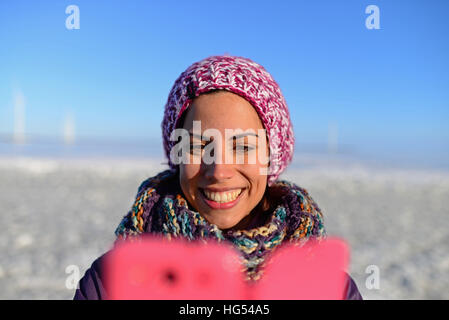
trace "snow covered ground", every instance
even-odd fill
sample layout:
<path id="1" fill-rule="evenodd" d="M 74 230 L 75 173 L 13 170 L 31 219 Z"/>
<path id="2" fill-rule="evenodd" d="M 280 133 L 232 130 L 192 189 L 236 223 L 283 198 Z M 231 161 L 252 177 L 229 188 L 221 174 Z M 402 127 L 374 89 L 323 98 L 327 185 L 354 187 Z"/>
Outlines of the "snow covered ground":
<path id="1" fill-rule="evenodd" d="M 162 161 L 141 159 L 93 160 L 72 160 L 19 157 L 0 157 L 0 288 L 0 299 L 73 299 L 74 289 L 66 288 L 75 273 L 67 266 L 76 266 L 82 276 L 94 259 L 109 249 L 114 239 L 114 229 L 130 208 L 140 182 L 163 169 Z M 449 173 L 445 171 L 383 168 L 342 161 L 321 162 L 315 157 L 305 157 L 290 166 L 282 176 L 307 189 L 322 210 L 328 234 L 343 237 L 351 246 L 351 273 L 365 299 L 449 299 Z M 379 270 L 379 289 L 365 286 L 373 268 Z"/>

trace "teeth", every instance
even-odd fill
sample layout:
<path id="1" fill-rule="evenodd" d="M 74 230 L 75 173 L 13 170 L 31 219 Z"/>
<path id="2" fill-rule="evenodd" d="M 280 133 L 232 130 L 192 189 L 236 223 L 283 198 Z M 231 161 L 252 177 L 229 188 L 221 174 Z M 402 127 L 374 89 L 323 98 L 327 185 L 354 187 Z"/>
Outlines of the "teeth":
<path id="1" fill-rule="evenodd" d="M 232 191 L 228 192 L 211 192 L 204 189 L 204 194 L 205 194 L 208 199 L 216 202 L 223 203 L 229 202 L 234 200 L 238 197 L 242 190 L 242 189 Z"/>

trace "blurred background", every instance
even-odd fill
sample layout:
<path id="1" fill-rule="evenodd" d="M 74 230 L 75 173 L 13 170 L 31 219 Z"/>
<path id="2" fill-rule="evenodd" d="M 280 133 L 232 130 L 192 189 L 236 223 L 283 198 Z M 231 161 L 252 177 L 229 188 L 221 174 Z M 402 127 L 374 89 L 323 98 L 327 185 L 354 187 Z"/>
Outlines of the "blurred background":
<path id="1" fill-rule="evenodd" d="M 140 182 L 166 167 L 162 149 L 160 125 L 167 96 L 176 78 L 192 63 L 211 55 L 228 54 L 247 57 L 263 65 L 280 85 L 290 109 L 296 140 L 294 161 L 282 176 L 307 189 L 323 211 L 328 234 L 343 237 L 351 246 L 351 273 L 365 299 L 449 299 L 449 122 L 449 1 L 347 1 L 185 1 L 42 1 L 6 0 L 0 2 L 0 189 L 0 299 L 70 299 L 74 296 L 73 279 L 82 275 L 94 260 L 112 246 L 115 228 L 130 208 Z M 372 276 L 378 276 L 378 282 L 372 282 Z"/>

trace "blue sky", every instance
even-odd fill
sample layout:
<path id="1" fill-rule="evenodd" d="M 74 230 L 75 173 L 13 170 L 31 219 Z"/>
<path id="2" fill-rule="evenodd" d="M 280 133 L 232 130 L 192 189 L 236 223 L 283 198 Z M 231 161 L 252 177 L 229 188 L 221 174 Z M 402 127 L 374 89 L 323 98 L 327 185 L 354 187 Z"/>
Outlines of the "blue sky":
<path id="1" fill-rule="evenodd" d="M 352 1 L 260 1 L 103 1 L 38 1 L 6 0 L 0 3 L 0 134 L 13 132 L 13 108 L 15 93 L 22 92 L 26 102 L 26 133 L 62 136 L 64 118 L 69 113 L 73 113 L 76 134 L 80 136 L 139 139 L 159 139 L 163 108 L 173 81 L 192 63 L 208 56 L 227 53 L 250 58 L 264 66 L 280 85 L 290 109 L 299 151 L 302 145 L 327 143 L 329 123 L 338 123 L 338 143 L 377 154 L 384 153 L 400 153 L 412 157 L 427 155 L 443 159 L 449 158 L 449 1 Z M 370 30 L 365 27 L 365 8 L 372 3 L 380 8 L 380 30 Z M 80 10 L 80 30 L 69 30 L 65 28 L 66 6 L 76 4 Z"/>

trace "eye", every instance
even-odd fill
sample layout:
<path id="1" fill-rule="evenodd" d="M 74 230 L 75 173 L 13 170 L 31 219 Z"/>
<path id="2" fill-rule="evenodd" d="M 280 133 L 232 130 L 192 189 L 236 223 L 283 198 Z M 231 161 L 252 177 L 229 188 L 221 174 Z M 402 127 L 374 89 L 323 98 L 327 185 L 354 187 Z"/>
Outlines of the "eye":
<path id="1" fill-rule="evenodd" d="M 191 143 L 190 145 L 190 149 L 189 150 L 191 154 L 196 154 L 202 151 L 202 150 L 205 146 L 206 145 L 196 143 L 195 145 L 195 143 Z"/>
<path id="2" fill-rule="evenodd" d="M 237 150 L 241 152 L 248 152 L 253 150 L 254 148 L 254 147 L 247 145 L 236 145 L 235 147 L 234 145 L 234 150 Z"/>

